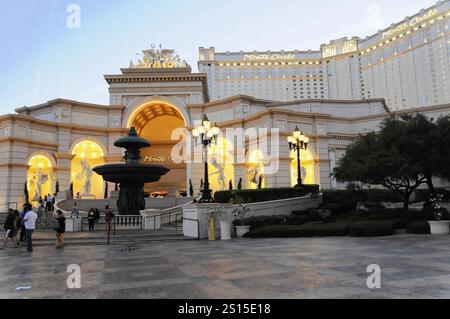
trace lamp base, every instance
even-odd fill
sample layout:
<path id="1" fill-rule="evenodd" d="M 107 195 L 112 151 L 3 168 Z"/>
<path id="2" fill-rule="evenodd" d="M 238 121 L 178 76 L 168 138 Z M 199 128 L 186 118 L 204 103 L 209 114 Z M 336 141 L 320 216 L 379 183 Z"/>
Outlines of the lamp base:
<path id="1" fill-rule="evenodd" d="M 212 191 L 209 189 L 207 189 L 202 191 L 202 196 L 199 200 L 198 202 L 201 203 L 213 203 L 214 201 L 211 194 Z"/>

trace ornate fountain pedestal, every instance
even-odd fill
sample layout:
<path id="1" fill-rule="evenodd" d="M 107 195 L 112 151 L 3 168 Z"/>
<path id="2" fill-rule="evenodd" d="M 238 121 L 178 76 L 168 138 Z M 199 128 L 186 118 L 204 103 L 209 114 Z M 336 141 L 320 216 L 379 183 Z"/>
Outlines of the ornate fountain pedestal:
<path id="1" fill-rule="evenodd" d="M 141 164 L 138 162 L 141 158 L 140 153 L 140 148 L 150 147 L 151 145 L 148 141 L 139 137 L 134 127 L 132 127 L 129 132 L 128 136 L 120 139 L 113 144 L 117 147 L 126 148 L 125 157 L 126 164 L 111 164 L 93 168 L 96 173 L 102 176 L 105 181 L 120 184 L 119 198 L 117 202 L 118 211 L 120 215 L 140 215 L 140 211 L 145 209 L 145 204 L 144 187 L 145 183 L 155 182 L 159 181 L 161 177 L 169 172 L 169 169 L 162 166 Z"/>

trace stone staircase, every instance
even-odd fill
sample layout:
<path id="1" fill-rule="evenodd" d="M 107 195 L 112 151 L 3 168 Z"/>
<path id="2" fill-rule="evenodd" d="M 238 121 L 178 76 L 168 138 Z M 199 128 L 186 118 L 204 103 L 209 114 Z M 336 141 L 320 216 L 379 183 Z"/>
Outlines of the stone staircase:
<path id="1" fill-rule="evenodd" d="M 182 232 L 178 231 L 163 230 L 139 231 L 133 230 L 135 231 L 117 231 L 115 236 L 112 232 L 110 238 L 110 245 L 133 244 L 149 244 L 155 242 L 167 242 L 191 240 L 191 238 L 184 237 Z M 91 232 L 69 233 L 65 233 L 65 247 L 76 246 L 108 245 L 108 238 L 107 233 L 103 231 Z M 37 247 L 48 246 L 54 246 L 56 243 L 55 233 L 48 231 L 37 231 L 33 236 L 33 245 Z M 20 244 L 24 246 L 25 242 Z M 5 235 L 0 233 L 0 236 Z"/>

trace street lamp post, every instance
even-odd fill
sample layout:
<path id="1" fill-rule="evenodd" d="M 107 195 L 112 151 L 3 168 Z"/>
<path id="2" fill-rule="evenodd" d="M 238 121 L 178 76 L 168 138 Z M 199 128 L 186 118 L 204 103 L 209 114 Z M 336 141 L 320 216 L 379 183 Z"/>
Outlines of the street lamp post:
<path id="1" fill-rule="evenodd" d="M 219 129 L 217 126 L 211 127 L 211 124 L 208 118 L 205 114 L 202 120 L 202 125 L 194 129 L 192 133 L 197 142 L 199 142 L 203 145 L 204 151 L 204 182 L 201 199 L 198 201 L 201 203 L 213 202 L 214 201 L 211 194 L 212 192 L 209 186 L 208 161 L 208 146 L 213 143 L 217 143 L 217 141 L 219 134 Z"/>
<path id="2" fill-rule="evenodd" d="M 301 171 L 301 150 L 307 150 L 309 139 L 297 126 L 294 131 L 292 135 L 288 137 L 288 141 L 290 150 L 292 150 L 296 151 L 297 155 L 297 168 L 298 172 L 297 185 L 294 187 L 299 187 L 303 184 L 302 180 Z"/>

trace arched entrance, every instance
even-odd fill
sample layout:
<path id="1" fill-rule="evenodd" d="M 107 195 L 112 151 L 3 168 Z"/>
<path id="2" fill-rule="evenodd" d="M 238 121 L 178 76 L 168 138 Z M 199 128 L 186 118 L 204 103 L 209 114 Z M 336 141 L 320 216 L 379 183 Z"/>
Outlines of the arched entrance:
<path id="1" fill-rule="evenodd" d="M 315 166 L 316 162 L 314 155 L 309 146 L 307 150 L 301 150 L 301 168 L 302 180 L 304 184 L 316 184 L 315 170 Z M 297 156 L 296 151 L 291 151 L 291 185 L 293 186 L 297 185 L 298 169 L 297 160 Z"/>
<path id="2" fill-rule="evenodd" d="M 174 130 L 186 127 L 186 122 L 180 111 L 175 107 L 166 102 L 159 101 L 145 104 L 138 108 L 130 117 L 128 124 L 128 128 L 135 127 L 140 136 L 150 141 L 153 146 L 141 150 L 142 162 L 149 164 L 154 164 L 161 165 L 170 169 L 170 172 L 161 178 L 159 182 L 147 184 L 144 191 L 151 196 L 160 196 L 185 194 L 187 190 L 186 164 L 175 163 L 171 157 L 172 149 L 181 140 L 172 140 L 172 134 Z"/>
<path id="3" fill-rule="evenodd" d="M 51 160 L 45 155 L 39 154 L 31 157 L 28 162 L 27 182 L 27 186 L 29 195 L 29 200 L 33 202 L 39 201 L 39 197 L 43 199 L 46 195 L 53 194 L 55 190 L 54 187 L 55 180 L 54 177 L 54 169 Z"/>
<path id="4" fill-rule="evenodd" d="M 102 177 L 94 172 L 93 168 L 104 164 L 104 151 L 97 143 L 91 140 L 83 140 L 75 145 L 72 150 L 73 158 L 71 164 L 71 183 L 73 183 L 73 191 L 75 196 L 79 195 L 82 199 L 100 199 L 104 197 L 105 189 L 105 185 Z"/>

